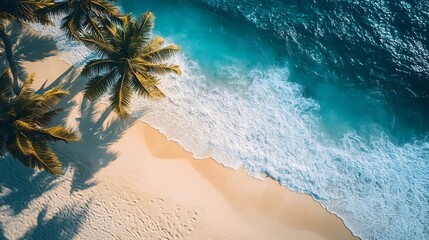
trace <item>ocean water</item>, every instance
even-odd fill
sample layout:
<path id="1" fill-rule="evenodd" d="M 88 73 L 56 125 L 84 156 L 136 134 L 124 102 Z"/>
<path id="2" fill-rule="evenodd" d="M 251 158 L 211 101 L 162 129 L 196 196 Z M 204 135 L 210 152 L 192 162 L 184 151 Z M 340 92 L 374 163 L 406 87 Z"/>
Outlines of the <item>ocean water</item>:
<path id="1" fill-rule="evenodd" d="M 148 10 L 156 14 L 155 33 L 182 47 L 182 53 L 171 61 L 181 66 L 184 72 L 183 77 L 167 77 L 160 85 L 168 97 L 161 101 L 133 99 L 134 116 L 146 122 L 193 153 L 198 158 L 210 156 L 223 165 L 234 168 L 242 167 L 250 174 L 258 178 L 269 177 L 296 191 L 309 194 L 331 212 L 337 214 L 356 235 L 363 239 L 429 239 L 429 111 L 427 107 L 429 103 L 429 0 L 406 1 L 392 0 L 343 0 L 339 1 L 317 0 L 248 0 L 123 0 L 118 3 L 125 12 L 132 12 L 137 15 Z M 68 42 L 57 28 L 43 29 L 56 37 L 65 60 L 78 66 L 92 56 L 84 47 Z"/>

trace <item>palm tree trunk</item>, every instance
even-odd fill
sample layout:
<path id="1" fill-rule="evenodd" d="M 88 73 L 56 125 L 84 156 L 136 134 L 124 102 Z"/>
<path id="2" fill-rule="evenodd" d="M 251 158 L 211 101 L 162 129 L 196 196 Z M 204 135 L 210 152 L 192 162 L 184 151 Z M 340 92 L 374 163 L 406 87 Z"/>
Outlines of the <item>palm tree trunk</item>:
<path id="1" fill-rule="evenodd" d="M 5 51 L 8 64 L 11 70 L 13 78 L 13 90 L 16 95 L 19 95 L 20 91 L 20 88 L 18 80 L 18 73 L 16 63 L 13 58 L 12 45 L 5 31 L 3 30 L 4 29 L 0 30 L 0 37 L 2 40 L 4 44 Z"/>

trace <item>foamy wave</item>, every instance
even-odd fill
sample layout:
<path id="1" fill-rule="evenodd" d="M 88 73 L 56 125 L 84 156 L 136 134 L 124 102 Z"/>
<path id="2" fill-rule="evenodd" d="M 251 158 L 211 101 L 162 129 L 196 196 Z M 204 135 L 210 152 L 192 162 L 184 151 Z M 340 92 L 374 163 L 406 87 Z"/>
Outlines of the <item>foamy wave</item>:
<path id="1" fill-rule="evenodd" d="M 61 55 L 60 59 L 66 62 L 71 65 L 78 66 L 82 65 L 89 59 L 96 56 L 87 48 L 83 44 L 79 42 L 68 39 L 64 32 L 58 27 L 61 25 L 62 16 L 52 16 L 52 20 L 54 25 L 50 26 L 46 26 L 36 23 L 30 23 L 30 26 L 35 30 L 47 35 L 51 36 L 55 39 L 59 53 L 61 51 Z"/>
<path id="2" fill-rule="evenodd" d="M 338 214 L 353 231 L 357 235 L 367 239 L 406 239 L 412 230 L 416 239 L 423 239 L 428 236 L 427 203 L 428 196 L 429 142 L 419 142 L 402 146 L 395 146 L 382 132 L 368 141 L 362 139 L 354 132 L 347 133 L 340 142 L 328 141 L 321 132 L 318 122 L 319 105 L 314 100 L 303 97 L 302 89 L 299 85 L 288 82 L 288 68 L 255 69 L 246 74 L 233 68 L 222 69 L 228 74 L 246 79 L 247 83 L 237 80 L 232 86 L 223 86 L 212 84 L 201 73 L 197 64 L 183 55 L 176 59 L 184 70 L 184 76 L 180 78 L 171 78 L 163 81 L 160 87 L 165 91 L 168 98 L 162 101 L 152 101 L 134 98 L 133 103 L 135 116 L 155 127 L 171 139 L 178 141 L 187 150 L 192 152 L 196 158 L 211 156 L 223 165 L 235 168 L 242 166 L 255 177 L 269 176 L 295 191 L 307 193 L 320 202 L 330 211 Z"/>

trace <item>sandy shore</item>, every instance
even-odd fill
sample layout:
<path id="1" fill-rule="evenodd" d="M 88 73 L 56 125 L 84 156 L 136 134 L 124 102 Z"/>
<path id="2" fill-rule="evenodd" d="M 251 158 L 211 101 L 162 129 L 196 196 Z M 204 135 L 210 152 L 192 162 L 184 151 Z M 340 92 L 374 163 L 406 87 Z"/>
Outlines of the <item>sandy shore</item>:
<path id="1" fill-rule="evenodd" d="M 104 104 L 90 103 L 82 97 L 85 79 L 78 77 L 78 70 L 61 61 L 59 53 L 54 52 L 49 56 L 45 56 L 37 62 L 23 61 L 22 66 L 28 72 L 36 72 L 35 89 L 61 84 L 73 93 L 60 104 L 65 110 L 61 117 L 68 126 L 77 130 L 83 141 L 69 145 L 60 143 L 54 147 L 64 165 L 65 171 L 63 176 L 57 178 L 49 177 L 46 173 L 35 174 L 23 168 L 14 160 L 9 158 L 1 160 L 0 224 L 0 239 L 34 238 L 41 239 L 243 239 L 355 239 L 339 218 L 328 212 L 309 196 L 292 192 L 270 179 L 261 181 L 248 176 L 244 171 L 225 168 L 212 159 L 194 160 L 191 154 L 146 124 L 135 120 L 120 121 Z"/>

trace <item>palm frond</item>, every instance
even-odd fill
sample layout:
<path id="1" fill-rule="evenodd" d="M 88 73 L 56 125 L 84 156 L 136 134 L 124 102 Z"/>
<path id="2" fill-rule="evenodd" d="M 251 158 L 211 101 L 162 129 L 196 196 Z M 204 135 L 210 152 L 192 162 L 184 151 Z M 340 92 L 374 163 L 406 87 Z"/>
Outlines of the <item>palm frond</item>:
<path id="1" fill-rule="evenodd" d="M 121 17 L 120 27 L 123 29 L 121 29 L 122 31 L 122 33 L 127 31 L 128 27 L 129 27 L 129 25 L 133 23 L 133 18 L 131 14 L 128 14 Z"/>
<path id="2" fill-rule="evenodd" d="M 151 40 L 148 44 L 146 48 L 147 49 L 150 51 L 152 50 L 161 48 L 165 41 L 162 37 L 156 36 L 151 39 Z"/>
<path id="3" fill-rule="evenodd" d="M 44 141 L 40 139 L 34 141 L 26 136 L 22 135 L 18 135 L 16 139 L 16 144 L 9 150 L 11 154 L 27 167 L 35 169 L 43 169 L 54 175 L 58 175 L 62 173 L 61 164 L 58 159 L 53 152 L 49 149 Z"/>
<path id="4" fill-rule="evenodd" d="M 32 151 L 31 157 L 32 161 L 32 168 L 44 169 L 45 170 L 52 174 L 56 175 L 60 175 L 62 173 L 61 164 L 56 155 L 47 147 L 45 143 L 43 143 L 33 142 L 29 141 L 29 145 Z"/>
<path id="5" fill-rule="evenodd" d="M 58 104 L 65 95 L 66 97 L 69 93 L 69 91 L 64 90 L 59 86 L 58 86 L 44 92 L 40 97 L 40 104 L 45 108 L 44 111 L 47 111 Z"/>
<path id="6" fill-rule="evenodd" d="M 26 157 L 31 156 L 32 152 L 33 152 L 29 144 L 29 141 L 26 136 L 22 134 L 17 134 L 19 135 L 16 135 L 15 143 L 15 147 L 16 147 L 18 151 L 12 151 L 12 153 L 16 152 L 21 154 L 16 154 L 17 156 L 21 155 L 26 156 Z"/>
<path id="7" fill-rule="evenodd" d="M 90 8 L 93 12 L 99 16 L 104 16 L 111 17 L 120 16 L 120 14 L 119 10 L 116 6 L 105 1 L 91 1 Z"/>
<path id="8" fill-rule="evenodd" d="M 36 11 L 35 18 L 31 21 L 35 22 L 45 25 L 53 25 L 53 23 L 50 19 L 48 15 L 41 13 L 38 11 Z"/>
<path id="9" fill-rule="evenodd" d="M 0 76 L 0 98 L 8 99 L 12 97 L 13 95 L 13 91 L 12 84 L 13 80 L 11 74 L 10 68 L 6 68 Z"/>
<path id="10" fill-rule="evenodd" d="M 180 52 L 180 48 L 177 46 L 173 44 L 172 44 L 165 47 L 157 49 L 149 49 L 149 51 L 147 51 L 143 50 L 141 56 L 144 60 L 149 62 L 156 63 L 160 63 L 164 62 Z"/>
<path id="11" fill-rule="evenodd" d="M 139 23 L 139 26 L 137 30 L 136 35 L 137 36 L 141 39 L 141 42 L 142 46 L 143 46 L 150 42 L 152 34 L 152 31 L 154 27 L 154 20 L 155 18 L 152 12 L 147 12 L 143 14 L 137 22 L 138 25 Z"/>
<path id="12" fill-rule="evenodd" d="M 56 2 L 50 6 L 45 7 L 40 10 L 40 14 L 51 14 L 56 16 L 70 13 L 72 9 L 70 9 L 70 5 L 68 1 L 62 1 L 60 2 Z"/>
<path id="13" fill-rule="evenodd" d="M 110 40 L 114 39 L 117 35 L 118 33 L 118 29 L 114 23 L 108 19 L 106 18 L 102 18 L 104 19 L 100 19 L 101 25 L 101 26 L 106 33 L 107 34 L 107 39 Z M 122 22 L 122 17 L 120 17 L 118 21 L 121 22 Z"/>
<path id="14" fill-rule="evenodd" d="M 135 78 L 133 82 L 133 86 L 139 95 L 147 97 L 154 99 L 159 99 L 165 97 L 164 92 L 163 94 L 157 86 L 158 82 L 159 84 L 159 79 L 145 72 L 136 70 L 138 71 L 135 71 Z"/>
<path id="15" fill-rule="evenodd" d="M 86 64 L 81 72 L 82 75 L 85 76 L 97 75 L 103 73 L 104 73 L 116 67 L 115 63 L 117 63 L 113 60 L 109 59 L 93 59 L 95 60 L 91 60 L 87 63 Z"/>
<path id="16" fill-rule="evenodd" d="M 179 75 L 179 76 L 183 74 L 182 73 L 180 67 L 176 65 L 160 64 L 144 63 L 142 64 L 148 71 L 148 72 L 160 75 L 163 75 L 171 73 Z"/>
<path id="17" fill-rule="evenodd" d="M 37 128 L 37 126 L 30 121 L 19 120 L 15 120 L 17 121 L 14 121 L 14 125 L 15 129 L 19 130 L 21 132 L 28 132 L 37 131 L 41 128 Z"/>
<path id="18" fill-rule="evenodd" d="M 152 86 L 154 87 L 146 88 L 147 92 L 148 90 L 149 96 L 152 99 L 160 99 L 165 97 L 165 94 L 156 86 Z"/>
<path id="19" fill-rule="evenodd" d="M 145 68 L 144 68 L 140 66 L 138 67 L 133 69 L 132 71 L 133 75 L 137 78 L 142 85 L 148 88 L 154 86 L 156 86 L 159 82 L 160 81 L 159 78 L 148 73 Z"/>
<path id="20" fill-rule="evenodd" d="M 54 2 L 50 0 L 44 0 L 40 1 L 34 0 L 10 0 L 8 1 L 2 1 L 1 6 L 2 4 L 1 11 L 1 19 L 7 19 L 10 21 L 15 20 L 19 21 L 32 22 L 38 22 L 44 24 L 52 24 L 47 15 L 40 13 L 41 9 L 51 6 Z"/>
<path id="21" fill-rule="evenodd" d="M 148 85 L 143 84 L 142 82 L 144 82 L 147 80 L 142 80 L 142 78 L 134 78 L 132 82 L 134 91 L 136 91 L 138 95 L 152 99 L 160 99 L 165 97 L 165 94 L 155 85 L 150 86 Z"/>
<path id="22" fill-rule="evenodd" d="M 87 33 L 85 34 L 96 34 L 97 36 L 98 37 L 102 39 L 104 36 L 104 35 L 101 29 L 101 25 L 102 23 L 96 18 L 89 16 L 84 20 L 83 25 L 85 28 Z"/>
<path id="23" fill-rule="evenodd" d="M 112 94 L 110 98 L 109 99 L 111 106 L 115 112 L 117 112 L 121 118 L 125 118 L 129 116 L 130 106 L 132 94 L 132 90 L 131 86 L 127 83 L 127 78 L 129 78 L 128 73 L 126 72 L 122 74 L 120 78 L 114 86 L 112 90 Z"/>
<path id="24" fill-rule="evenodd" d="M 82 20 L 80 19 L 79 15 L 80 14 L 76 11 L 69 13 L 69 15 L 65 16 L 62 21 L 61 26 L 61 30 L 62 28 L 65 32 L 68 38 L 78 40 L 80 40 L 81 36 L 82 31 L 83 33 L 84 28 L 81 23 Z"/>
<path id="25" fill-rule="evenodd" d="M 85 37 L 81 37 L 80 39 L 84 44 L 98 55 L 101 57 L 103 57 L 115 54 L 116 53 L 116 49 L 114 48 L 109 44 L 105 42 L 101 39 L 94 36 L 90 37 L 86 36 Z"/>
<path id="26" fill-rule="evenodd" d="M 99 38 L 103 38 L 102 22 L 112 20 L 117 23 L 120 22 L 120 14 L 117 7 L 109 3 L 102 0 L 67 0 L 58 2 L 51 6 L 47 7 L 42 10 L 43 13 L 48 13 L 56 15 L 67 14 L 63 19 L 61 27 L 66 33 L 68 37 L 75 40 L 79 40 L 84 35 L 89 36 L 96 34 Z"/>
<path id="27" fill-rule="evenodd" d="M 59 108 L 40 114 L 37 115 L 39 116 L 34 116 L 34 121 L 38 123 L 41 127 L 46 127 L 59 112 L 63 111 L 63 109 Z"/>
<path id="28" fill-rule="evenodd" d="M 80 140 L 79 139 L 74 131 L 68 129 L 62 126 L 58 126 L 60 125 L 53 127 L 44 129 L 45 137 L 46 140 L 49 141 L 56 141 L 61 140 L 65 142 L 70 143 L 76 141 Z"/>
<path id="29" fill-rule="evenodd" d="M 34 81 L 34 74 L 30 74 L 24 81 L 23 85 L 21 87 L 20 94 L 19 92 L 18 98 L 29 98 L 34 92 L 34 88 L 33 90 L 32 85 Z"/>
<path id="30" fill-rule="evenodd" d="M 84 95 L 84 97 L 89 98 L 87 99 L 93 100 L 97 99 L 112 85 L 115 80 L 117 76 L 117 72 L 115 68 L 110 71 L 104 75 L 98 76 L 95 77 L 90 80 L 85 88 Z"/>
<path id="31" fill-rule="evenodd" d="M 138 97 L 139 96 L 150 98 L 150 94 L 139 79 L 135 76 L 133 76 L 131 80 L 133 90 L 137 93 Z"/>

